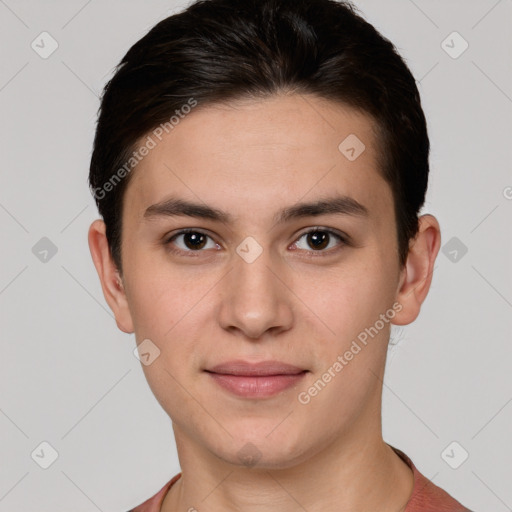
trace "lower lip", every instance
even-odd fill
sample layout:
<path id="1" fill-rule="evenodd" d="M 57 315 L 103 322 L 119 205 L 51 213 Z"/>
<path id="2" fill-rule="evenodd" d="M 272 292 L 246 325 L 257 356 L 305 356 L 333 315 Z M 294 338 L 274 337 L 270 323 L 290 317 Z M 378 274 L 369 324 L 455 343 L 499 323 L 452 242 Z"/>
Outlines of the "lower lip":
<path id="1" fill-rule="evenodd" d="M 249 376 L 240 376 L 207 372 L 215 381 L 218 384 L 225 389 L 238 396 L 249 398 L 262 398 L 272 396 L 289 388 L 298 384 L 307 372 L 291 375 Z"/>

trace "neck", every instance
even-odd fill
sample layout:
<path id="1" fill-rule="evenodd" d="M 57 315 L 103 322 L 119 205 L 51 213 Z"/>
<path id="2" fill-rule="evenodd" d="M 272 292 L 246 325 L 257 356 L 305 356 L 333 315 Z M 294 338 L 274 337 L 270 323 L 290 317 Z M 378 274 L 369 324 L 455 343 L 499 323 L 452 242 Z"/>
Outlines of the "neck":
<path id="1" fill-rule="evenodd" d="M 199 445 L 185 434 L 177 425 L 173 424 L 178 453 L 183 474 L 167 494 L 161 508 L 162 512 L 181 510 L 191 511 L 205 509 L 214 512 L 242 510 L 246 512 L 295 512 L 302 509 L 311 512 L 352 512 L 358 510 L 370 510 L 381 512 L 394 512 L 404 510 L 413 490 L 413 472 L 382 439 L 380 421 L 370 421 L 368 417 L 361 417 L 348 432 L 335 438 L 313 454 L 307 453 L 298 461 L 286 467 L 245 467 L 224 461 Z"/>

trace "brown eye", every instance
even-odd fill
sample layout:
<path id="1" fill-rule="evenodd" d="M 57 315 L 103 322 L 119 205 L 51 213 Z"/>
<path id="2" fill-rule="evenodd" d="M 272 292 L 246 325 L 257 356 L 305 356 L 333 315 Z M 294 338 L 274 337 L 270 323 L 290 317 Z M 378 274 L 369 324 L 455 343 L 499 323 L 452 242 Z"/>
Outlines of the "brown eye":
<path id="1" fill-rule="evenodd" d="M 299 237 L 298 241 L 293 244 L 295 248 L 312 252 L 330 252 L 330 249 L 336 248 L 338 246 L 348 245 L 347 240 L 339 234 L 333 231 L 328 229 L 315 228 L 304 233 Z M 305 238 L 305 243 L 300 241 Z"/>
<path id="2" fill-rule="evenodd" d="M 196 249 L 201 249 L 205 246 L 207 237 L 201 233 L 190 232 L 192 233 L 187 233 L 183 234 L 183 239 L 184 243 L 188 248 L 193 250 Z"/>
<path id="3" fill-rule="evenodd" d="M 311 232 L 307 234 L 307 242 L 310 246 L 316 250 L 323 249 L 328 246 L 328 243 L 330 239 L 330 235 L 325 232 L 319 231 L 314 231 L 316 232 Z"/>
<path id="4" fill-rule="evenodd" d="M 173 245 L 177 247 L 177 249 L 172 249 L 178 252 L 201 252 L 202 249 L 209 248 L 216 248 L 217 244 L 211 239 L 211 237 L 202 232 L 190 229 L 191 230 L 183 230 L 171 237 L 166 243 L 166 245 Z M 209 241 L 210 245 L 208 246 Z"/>

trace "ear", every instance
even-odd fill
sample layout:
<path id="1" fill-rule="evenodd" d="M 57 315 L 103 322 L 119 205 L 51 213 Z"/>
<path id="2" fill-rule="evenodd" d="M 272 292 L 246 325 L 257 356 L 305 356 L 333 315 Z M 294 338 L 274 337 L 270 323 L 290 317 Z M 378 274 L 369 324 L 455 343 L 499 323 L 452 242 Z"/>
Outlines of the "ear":
<path id="1" fill-rule="evenodd" d="M 409 252 L 405 266 L 401 272 L 396 300 L 403 308 L 397 312 L 391 323 L 398 325 L 406 325 L 412 323 L 419 314 L 421 306 L 429 291 L 432 279 L 434 264 L 440 248 L 441 240 L 440 226 L 436 218 L 428 213 L 419 217 L 419 230 L 417 235 L 409 245 Z"/>
<path id="2" fill-rule="evenodd" d="M 91 224 L 88 234 L 88 241 L 91 254 L 94 264 L 100 280 L 104 296 L 107 302 L 114 314 L 117 326 L 121 330 L 126 333 L 134 333 L 133 323 L 125 292 L 122 278 L 112 258 L 106 235 L 106 227 L 104 222 L 98 219 Z"/>

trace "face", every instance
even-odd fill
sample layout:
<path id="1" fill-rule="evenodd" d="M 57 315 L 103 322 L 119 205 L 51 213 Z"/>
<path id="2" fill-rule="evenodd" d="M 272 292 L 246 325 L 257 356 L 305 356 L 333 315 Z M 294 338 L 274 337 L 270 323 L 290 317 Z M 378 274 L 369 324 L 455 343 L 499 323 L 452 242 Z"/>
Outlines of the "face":
<path id="1" fill-rule="evenodd" d="M 253 450 L 262 467 L 285 467 L 310 457 L 340 436 L 370 435 L 369 429 L 378 428 L 381 383 L 377 376 L 382 374 L 400 278 L 392 191 L 377 171 L 376 140 L 371 119 L 353 109 L 311 96 L 289 95 L 193 110 L 149 152 L 137 166 L 125 195 L 122 241 L 123 285 L 128 308 L 116 312 L 117 323 L 128 332 L 134 329 L 138 344 L 145 340 L 151 354 L 159 356 L 143 367 L 148 383 L 181 437 L 207 452 L 238 465 L 245 450 Z M 294 376 L 268 377 L 224 377 L 210 373 L 215 366 L 239 360 L 249 363 L 275 361 L 292 365 L 304 372 Z M 184 202 L 193 203 L 199 207 L 183 209 Z"/>

